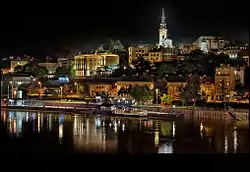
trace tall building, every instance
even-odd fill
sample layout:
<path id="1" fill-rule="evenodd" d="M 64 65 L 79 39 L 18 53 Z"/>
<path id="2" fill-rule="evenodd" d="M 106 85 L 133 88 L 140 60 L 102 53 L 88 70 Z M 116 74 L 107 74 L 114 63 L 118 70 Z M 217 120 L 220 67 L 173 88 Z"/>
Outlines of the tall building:
<path id="1" fill-rule="evenodd" d="M 135 60 L 140 56 L 145 57 L 143 58 L 147 59 L 149 54 L 148 54 L 151 49 L 152 49 L 152 46 L 148 45 L 141 45 L 137 46 L 131 46 L 128 48 L 129 58 L 129 64 L 131 64 L 133 60 Z"/>
<path id="2" fill-rule="evenodd" d="M 159 42 L 158 46 L 161 47 L 168 48 L 168 47 L 172 48 L 173 47 L 172 42 L 172 40 L 168 38 L 168 31 L 166 21 L 164 9 L 162 9 L 162 13 L 160 26 L 159 31 Z"/>
<path id="3" fill-rule="evenodd" d="M 226 95 L 230 95 L 231 92 L 235 90 L 236 81 L 237 82 L 243 83 L 241 84 L 244 85 L 244 81 L 245 67 L 233 67 L 229 65 L 220 64 L 222 65 L 218 68 L 216 68 L 215 79 L 215 92 L 216 96 L 214 97 L 218 100 L 222 99 L 226 99 L 225 98 Z M 220 98 L 223 97 L 225 97 L 224 98 Z"/>
<path id="4" fill-rule="evenodd" d="M 118 65 L 119 63 L 119 56 L 114 54 L 103 53 L 97 54 L 84 54 L 75 56 L 74 58 L 75 64 L 74 62 L 74 67 L 76 71 L 76 77 L 92 76 L 96 74 L 96 72 L 97 68 L 112 65 Z"/>

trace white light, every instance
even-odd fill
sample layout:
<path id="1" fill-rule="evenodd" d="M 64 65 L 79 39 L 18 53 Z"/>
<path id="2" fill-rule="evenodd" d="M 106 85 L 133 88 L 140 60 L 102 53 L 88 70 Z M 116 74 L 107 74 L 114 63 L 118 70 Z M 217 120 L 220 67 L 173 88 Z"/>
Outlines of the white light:
<path id="1" fill-rule="evenodd" d="M 125 128 L 125 124 L 122 124 L 122 129 L 124 132 Z"/>
<path id="2" fill-rule="evenodd" d="M 109 126 L 111 127 L 112 125 L 110 122 Z"/>
<path id="3" fill-rule="evenodd" d="M 203 131 L 204 127 L 202 123 L 200 125 L 200 131 Z"/>
<path id="4" fill-rule="evenodd" d="M 117 132 L 117 124 L 115 122 L 114 127 L 114 131 Z"/>
<path id="5" fill-rule="evenodd" d="M 175 131 L 176 127 L 175 122 L 173 122 L 173 137 L 175 137 Z"/>
<path id="6" fill-rule="evenodd" d="M 63 124 L 59 124 L 59 142 L 62 143 L 63 135 Z"/>
<path id="7" fill-rule="evenodd" d="M 105 126 L 105 122 L 103 122 L 102 124 L 103 128 Z"/>
<path id="8" fill-rule="evenodd" d="M 156 146 L 159 145 L 159 132 L 157 130 L 155 133 L 155 144 Z"/>
<path id="9" fill-rule="evenodd" d="M 237 153 L 237 149 L 238 145 L 237 140 L 237 130 L 234 130 L 233 134 L 234 146 L 234 153 Z"/>
<path id="10" fill-rule="evenodd" d="M 226 135 L 225 138 L 224 143 L 225 141 L 224 149 L 224 153 L 228 153 L 228 139 Z"/>
<path id="11" fill-rule="evenodd" d="M 169 154 L 173 153 L 173 147 L 172 143 L 169 143 L 165 144 L 159 147 L 158 152 L 158 153 L 162 153 Z"/>

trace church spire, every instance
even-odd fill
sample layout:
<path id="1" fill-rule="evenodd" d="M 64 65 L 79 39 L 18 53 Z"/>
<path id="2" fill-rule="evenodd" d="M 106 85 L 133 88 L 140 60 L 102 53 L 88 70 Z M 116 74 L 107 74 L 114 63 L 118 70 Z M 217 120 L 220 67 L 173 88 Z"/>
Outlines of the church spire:
<path id="1" fill-rule="evenodd" d="M 165 29 L 166 27 L 166 23 L 165 19 L 166 21 L 165 15 L 164 8 L 162 8 L 162 14 L 161 18 L 160 29 Z"/>

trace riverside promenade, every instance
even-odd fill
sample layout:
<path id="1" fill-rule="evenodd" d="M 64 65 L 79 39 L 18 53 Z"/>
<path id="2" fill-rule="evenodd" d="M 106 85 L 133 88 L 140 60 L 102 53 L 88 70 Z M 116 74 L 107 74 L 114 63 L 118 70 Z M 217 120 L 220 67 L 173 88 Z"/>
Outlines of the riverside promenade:
<path id="1" fill-rule="evenodd" d="M 196 120 L 196 119 L 200 120 L 204 119 L 205 120 L 232 120 L 245 121 L 249 121 L 249 110 L 247 109 L 236 109 L 230 108 L 228 111 L 224 109 L 220 108 L 214 108 L 194 107 L 174 107 L 176 108 L 170 107 L 150 107 L 150 106 L 146 108 L 148 111 L 163 113 L 170 113 L 174 111 L 180 113 L 184 114 L 184 118 L 190 120 Z"/>
<path id="2" fill-rule="evenodd" d="M 173 111 L 184 114 L 184 118 L 188 120 L 223 120 L 223 121 L 227 120 L 232 121 L 230 120 L 243 121 L 249 121 L 249 110 L 247 109 L 232 109 L 231 107 L 229 111 L 228 111 L 224 109 L 213 108 L 195 107 L 177 107 L 173 108 L 173 107 L 150 106 L 144 106 L 144 110 L 145 108 L 150 114 L 150 112 L 155 113 L 157 112 L 158 114 L 163 113 L 172 113 Z M 99 104 L 87 104 L 83 102 L 78 102 L 56 101 L 40 101 L 36 100 L 31 103 L 25 103 L 21 106 L 2 106 L 1 108 L 25 110 L 29 110 L 50 111 L 80 113 L 93 112 Z"/>

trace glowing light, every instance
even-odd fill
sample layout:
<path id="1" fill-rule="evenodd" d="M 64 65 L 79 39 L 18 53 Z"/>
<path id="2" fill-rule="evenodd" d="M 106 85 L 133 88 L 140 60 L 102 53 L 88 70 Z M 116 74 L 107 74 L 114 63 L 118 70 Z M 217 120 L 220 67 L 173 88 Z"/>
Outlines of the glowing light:
<path id="1" fill-rule="evenodd" d="M 173 153 L 173 144 L 171 143 L 168 143 L 161 145 L 158 150 L 158 153 L 170 154 Z"/>
<path id="2" fill-rule="evenodd" d="M 225 136 L 224 145 L 224 153 L 228 153 L 228 138 L 229 137 Z"/>
<path id="3" fill-rule="evenodd" d="M 234 146 L 234 153 L 237 153 L 237 150 L 238 145 L 237 141 L 238 143 L 237 138 L 237 130 L 234 130 L 233 134 Z"/>
<path id="4" fill-rule="evenodd" d="M 117 124 L 115 122 L 114 127 L 114 131 L 117 132 Z"/>
<path id="5" fill-rule="evenodd" d="M 63 135 L 63 124 L 59 124 L 59 143 L 62 143 Z"/>
<path id="6" fill-rule="evenodd" d="M 26 122 L 28 122 L 29 118 L 29 113 L 27 111 L 26 116 Z"/>
<path id="7" fill-rule="evenodd" d="M 175 122 L 173 122 L 173 137 L 175 137 L 175 131 L 176 127 Z"/>
<path id="8" fill-rule="evenodd" d="M 200 131 L 203 131 L 204 127 L 202 123 L 200 125 Z"/>
<path id="9" fill-rule="evenodd" d="M 110 122 L 109 126 L 111 127 L 112 125 Z"/>
<path id="10" fill-rule="evenodd" d="M 103 122 L 102 124 L 103 128 L 105 126 L 105 122 Z"/>
<path id="11" fill-rule="evenodd" d="M 122 131 L 125 131 L 125 124 L 122 124 Z"/>
<path id="12" fill-rule="evenodd" d="M 95 123 L 97 127 L 101 127 L 101 119 L 99 118 L 98 117 L 95 121 Z"/>
<path id="13" fill-rule="evenodd" d="M 155 145 L 158 146 L 159 144 L 159 132 L 157 130 L 155 133 Z"/>
<path id="14" fill-rule="evenodd" d="M 61 114 L 59 117 L 59 124 L 62 124 L 64 121 L 64 114 Z"/>
<path id="15" fill-rule="evenodd" d="M 40 113 L 38 113 L 38 131 L 40 134 L 40 125 L 41 127 L 40 121 L 41 117 L 40 119 Z"/>

